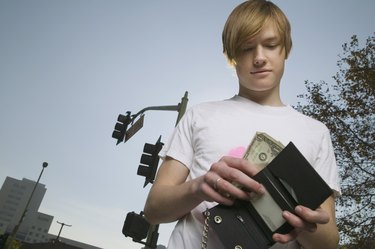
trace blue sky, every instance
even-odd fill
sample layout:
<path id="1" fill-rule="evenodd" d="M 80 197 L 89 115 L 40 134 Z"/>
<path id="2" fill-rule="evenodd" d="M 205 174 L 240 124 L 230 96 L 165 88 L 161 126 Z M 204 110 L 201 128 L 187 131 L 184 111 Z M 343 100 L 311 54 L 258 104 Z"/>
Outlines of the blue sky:
<path id="1" fill-rule="evenodd" d="M 47 186 L 47 191 L 40 210 L 55 217 L 50 232 L 57 234 L 60 227 L 56 220 L 73 226 L 63 228 L 62 236 L 110 249 L 127 248 L 132 249 L 143 247 L 120 234 L 127 212 L 142 210 L 150 185 L 143 189 L 144 178 L 136 174 L 144 142 L 154 143 L 161 134 L 164 142 L 173 128 L 177 117 L 177 112 L 146 112 L 144 127 L 125 144 L 116 145 L 111 135 L 118 114 L 128 111 L 134 113 L 147 106 L 178 104 L 185 91 L 189 92 L 189 106 L 205 101 L 228 98 L 236 94 L 238 84 L 233 70 L 228 66 L 222 53 L 221 38 L 222 27 L 230 11 L 242 1 L 236 0 L 172 1 L 122 0 L 74 0 L 59 1 L 35 0 L 1 0 L 0 8 L 0 183 L 8 176 L 36 180 L 45 160 L 49 165 L 40 181 Z M 286 12 L 292 25 L 293 49 L 287 62 L 282 85 L 282 97 L 285 103 L 297 104 L 297 95 L 305 92 L 304 80 L 333 82 L 332 77 L 338 70 L 336 63 L 342 50 L 340 46 L 356 33 L 362 42 L 375 31 L 374 0 L 340 0 L 322 1 L 280 0 L 275 2 Z M 161 225 L 159 243 L 166 244 L 173 225 Z"/>

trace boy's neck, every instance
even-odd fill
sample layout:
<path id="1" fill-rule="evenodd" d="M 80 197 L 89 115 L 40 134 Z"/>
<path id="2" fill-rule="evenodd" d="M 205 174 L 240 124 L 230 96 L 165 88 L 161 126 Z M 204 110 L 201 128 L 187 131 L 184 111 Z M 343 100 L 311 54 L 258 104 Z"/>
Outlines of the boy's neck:
<path id="1" fill-rule="evenodd" d="M 258 92 L 248 91 L 245 93 L 244 93 L 240 91 L 238 95 L 245 98 L 250 100 L 260 105 L 271 106 L 277 107 L 284 106 L 286 105 L 281 101 L 280 95 L 277 93 L 271 93 L 271 94 L 267 91 L 262 92 L 256 91 Z"/>

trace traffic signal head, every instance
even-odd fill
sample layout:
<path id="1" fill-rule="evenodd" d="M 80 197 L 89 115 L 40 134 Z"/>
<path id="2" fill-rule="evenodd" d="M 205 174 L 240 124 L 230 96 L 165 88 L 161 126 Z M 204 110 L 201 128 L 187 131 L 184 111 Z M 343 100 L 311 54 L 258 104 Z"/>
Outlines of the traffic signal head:
<path id="1" fill-rule="evenodd" d="M 138 168 L 137 174 L 145 177 L 146 179 L 145 180 L 144 187 L 149 183 L 153 183 L 156 173 L 159 161 L 159 155 L 158 155 L 161 149 L 162 149 L 163 143 L 160 142 L 161 138 L 161 135 L 158 140 L 155 144 L 151 144 L 145 143 L 142 156 L 140 161 L 141 165 Z"/>
<path id="2" fill-rule="evenodd" d="M 115 125 L 114 132 L 113 130 L 112 137 L 118 140 L 116 145 L 117 145 L 123 141 L 124 141 L 126 131 L 128 126 L 131 121 L 130 112 L 129 113 L 128 111 L 126 116 L 121 114 L 120 113 L 117 119 L 117 123 Z"/>
<path id="3" fill-rule="evenodd" d="M 138 242 L 146 238 L 147 236 L 150 225 L 145 219 L 142 212 L 140 213 L 142 214 L 137 214 L 133 212 L 129 212 L 131 213 L 128 213 L 124 222 L 122 233 L 127 237 L 132 237 L 134 241 Z"/>

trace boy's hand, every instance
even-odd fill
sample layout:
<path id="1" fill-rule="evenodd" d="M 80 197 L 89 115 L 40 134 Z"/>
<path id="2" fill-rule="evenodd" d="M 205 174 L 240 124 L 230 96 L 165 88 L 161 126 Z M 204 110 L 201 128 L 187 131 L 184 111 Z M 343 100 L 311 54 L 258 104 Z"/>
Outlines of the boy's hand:
<path id="1" fill-rule="evenodd" d="M 327 224 L 330 219 L 329 214 L 323 209 L 319 207 L 315 210 L 312 210 L 306 207 L 300 205 L 295 208 L 296 215 L 286 211 L 283 212 L 283 218 L 291 225 L 295 228 L 291 233 L 287 234 L 279 234 L 275 233 L 272 238 L 277 242 L 282 243 L 286 243 L 296 239 L 298 235 L 304 231 L 311 232 L 315 232 L 317 229 L 317 224 Z"/>
<path id="2" fill-rule="evenodd" d="M 251 178 L 253 176 L 259 171 L 256 167 L 246 160 L 244 159 L 227 156 L 225 156 L 211 166 L 210 170 L 203 176 L 197 179 L 200 183 L 198 189 L 201 198 L 208 201 L 213 201 L 227 205 L 232 205 L 235 199 L 241 199 L 248 200 L 251 192 L 254 192 L 258 194 L 263 194 L 265 191 L 264 187 L 259 183 Z M 233 182 L 243 187 L 241 189 L 232 184 Z M 246 189 L 246 191 L 242 190 Z"/>

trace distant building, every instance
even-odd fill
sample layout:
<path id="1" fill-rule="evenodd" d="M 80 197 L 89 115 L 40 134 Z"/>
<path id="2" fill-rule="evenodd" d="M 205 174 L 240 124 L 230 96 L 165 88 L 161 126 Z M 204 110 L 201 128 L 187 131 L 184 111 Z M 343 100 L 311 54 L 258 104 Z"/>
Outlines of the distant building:
<path id="1" fill-rule="evenodd" d="M 45 248 L 68 249 L 100 249 L 100 248 L 80 242 L 61 237 L 56 241 L 56 235 L 49 234 L 48 232 L 54 217 L 50 215 L 38 212 L 44 196 L 46 192 L 46 188 L 44 184 L 38 183 L 29 204 L 28 209 L 20 226 L 15 237 L 18 240 L 24 243 L 23 248 L 36 248 L 41 249 Z M 21 180 L 15 179 L 7 176 L 0 191 L 0 235 L 5 234 L 11 234 L 14 228 L 19 222 L 36 183 L 37 182 L 24 178 Z"/>
<path id="2" fill-rule="evenodd" d="M 11 233 L 21 218 L 36 182 L 23 178 L 21 181 L 7 176 L 0 191 L 0 234 Z M 46 242 L 48 241 L 48 232 L 54 216 L 38 212 L 40 206 L 46 191 L 45 185 L 38 183 L 23 220 L 15 237 L 18 240 L 31 243 Z"/>
<path id="3" fill-rule="evenodd" d="M 43 243 L 38 243 L 30 244 L 26 243 L 21 246 L 21 249 L 83 249 L 83 248 L 70 245 L 62 242 L 56 241 L 49 241 L 51 242 Z"/>
<path id="4" fill-rule="evenodd" d="M 53 239 L 48 242 L 44 243 L 38 243 L 32 244 L 26 243 L 22 244 L 21 249 L 102 249 L 97 247 L 96 247 L 82 243 L 79 242 L 66 239 L 60 240 L 58 241 Z"/>
<path id="5" fill-rule="evenodd" d="M 102 248 L 94 246 L 84 243 L 66 238 L 60 236 L 58 242 L 61 244 L 69 245 L 74 246 L 81 249 L 102 249 Z M 56 243 L 56 235 L 49 234 L 49 243 L 51 246 L 51 243 Z M 56 247 L 52 247 L 50 248 L 54 248 Z"/>

